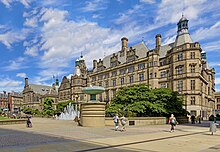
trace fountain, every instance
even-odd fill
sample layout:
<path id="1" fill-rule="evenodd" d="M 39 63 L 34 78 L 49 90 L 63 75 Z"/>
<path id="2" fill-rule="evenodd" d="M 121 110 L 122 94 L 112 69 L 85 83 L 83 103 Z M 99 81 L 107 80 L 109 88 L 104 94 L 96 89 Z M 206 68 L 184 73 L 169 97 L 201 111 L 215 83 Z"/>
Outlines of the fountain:
<path id="1" fill-rule="evenodd" d="M 80 121 L 82 126 L 87 127 L 104 127 L 105 125 L 105 103 L 100 101 L 96 100 L 96 95 L 101 93 L 104 92 L 105 89 L 103 87 L 95 86 L 89 86 L 91 87 L 86 87 L 82 89 L 83 93 L 91 95 L 90 96 L 90 100 L 86 103 L 82 103 L 81 106 L 81 114 Z"/>
<path id="2" fill-rule="evenodd" d="M 74 109 L 74 105 L 70 103 L 68 104 L 70 105 L 66 105 L 68 106 L 64 108 L 64 112 L 63 112 L 57 117 L 55 118 L 58 120 L 74 120 L 76 116 L 79 116 L 79 110 L 78 112 L 76 104 Z"/>

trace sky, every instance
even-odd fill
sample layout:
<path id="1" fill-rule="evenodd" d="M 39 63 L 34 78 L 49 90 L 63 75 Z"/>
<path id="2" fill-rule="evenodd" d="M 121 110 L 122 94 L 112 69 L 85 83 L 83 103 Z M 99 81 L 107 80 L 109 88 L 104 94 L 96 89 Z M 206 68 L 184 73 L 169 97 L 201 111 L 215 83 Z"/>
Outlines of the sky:
<path id="1" fill-rule="evenodd" d="M 24 86 L 24 78 L 29 77 L 29 83 L 47 85 L 52 85 L 53 81 L 53 75 L 58 75 L 60 82 L 63 76 L 70 76 L 74 73 L 75 61 L 82 53 L 85 59 L 88 68 L 92 68 L 92 60 L 102 58 L 107 55 L 111 54 L 120 50 L 121 44 L 120 39 L 125 36 L 129 39 L 129 47 L 143 41 L 152 50 L 155 46 L 155 34 L 162 34 L 162 44 L 167 44 L 174 41 L 177 33 L 177 23 L 183 14 L 189 21 L 189 32 L 194 42 L 199 42 L 203 50 L 207 52 L 207 59 L 211 68 L 215 68 L 215 81 L 216 91 L 220 91 L 220 10 L 219 12 L 220 5 L 219 0 L 121 0 L 0 0 L 0 82 L 0 93 L 4 90 L 9 91 L 22 91 Z"/>

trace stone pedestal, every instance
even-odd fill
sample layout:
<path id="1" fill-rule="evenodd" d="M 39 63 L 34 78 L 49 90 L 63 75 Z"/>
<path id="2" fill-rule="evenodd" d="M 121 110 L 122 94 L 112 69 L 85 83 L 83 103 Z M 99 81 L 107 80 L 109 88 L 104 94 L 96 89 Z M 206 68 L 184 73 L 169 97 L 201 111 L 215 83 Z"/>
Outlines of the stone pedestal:
<path id="1" fill-rule="evenodd" d="M 81 119 L 80 117 L 81 125 L 84 127 L 104 127 L 105 125 L 105 103 L 103 102 L 89 102 L 87 103 L 82 103 L 81 106 Z"/>

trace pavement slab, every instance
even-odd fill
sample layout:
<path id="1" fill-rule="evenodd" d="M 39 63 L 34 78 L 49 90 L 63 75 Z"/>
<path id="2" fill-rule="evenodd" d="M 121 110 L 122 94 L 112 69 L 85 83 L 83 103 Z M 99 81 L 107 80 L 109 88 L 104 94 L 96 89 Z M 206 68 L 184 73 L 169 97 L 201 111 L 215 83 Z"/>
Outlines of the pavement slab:
<path id="1" fill-rule="evenodd" d="M 207 122 L 205 125 L 177 125 L 175 132 L 169 133 L 170 125 L 155 125 L 139 127 L 132 126 L 128 126 L 125 132 L 115 131 L 113 127 L 95 128 L 81 127 L 72 121 L 55 120 L 43 118 L 32 118 L 33 128 L 26 128 L 25 124 L 5 125 L 0 126 L 0 142 L 1 152 L 39 152 L 63 152 L 61 151 L 70 152 L 84 152 L 88 151 L 103 152 L 132 151 L 161 152 L 174 151 L 183 152 L 187 151 L 192 152 L 220 152 L 220 133 L 219 129 L 214 135 L 211 135 L 207 126 Z"/>

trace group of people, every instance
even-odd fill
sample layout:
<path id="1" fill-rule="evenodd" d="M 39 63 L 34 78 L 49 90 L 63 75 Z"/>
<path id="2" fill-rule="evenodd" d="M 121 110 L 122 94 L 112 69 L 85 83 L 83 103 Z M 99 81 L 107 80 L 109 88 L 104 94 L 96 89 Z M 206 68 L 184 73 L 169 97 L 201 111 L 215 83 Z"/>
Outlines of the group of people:
<path id="1" fill-rule="evenodd" d="M 126 131 L 125 126 L 127 121 L 127 117 L 126 119 L 124 115 L 120 118 L 119 118 L 118 114 L 115 114 L 115 116 L 113 118 L 115 126 L 115 131 L 118 131 L 119 129 L 119 122 L 120 122 L 122 127 L 120 131 Z"/>

